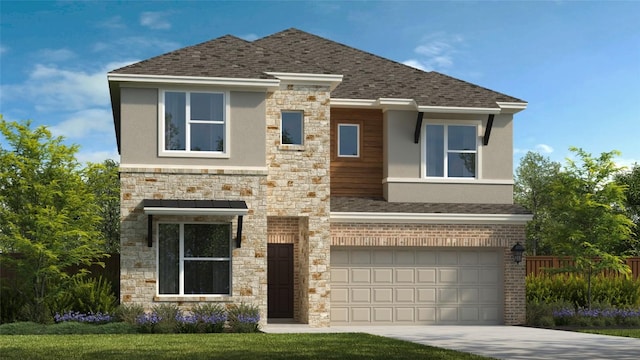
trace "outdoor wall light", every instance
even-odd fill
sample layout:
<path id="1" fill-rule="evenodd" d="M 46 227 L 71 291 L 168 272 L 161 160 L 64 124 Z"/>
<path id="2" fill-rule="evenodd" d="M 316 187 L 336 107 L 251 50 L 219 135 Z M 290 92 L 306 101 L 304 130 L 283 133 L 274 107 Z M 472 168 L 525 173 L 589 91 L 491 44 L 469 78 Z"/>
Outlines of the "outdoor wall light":
<path id="1" fill-rule="evenodd" d="M 515 263 L 518 264 L 522 261 L 522 257 L 525 250 L 525 247 L 519 242 L 517 242 L 511 249 L 512 255 L 513 253 L 513 258 Z"/>

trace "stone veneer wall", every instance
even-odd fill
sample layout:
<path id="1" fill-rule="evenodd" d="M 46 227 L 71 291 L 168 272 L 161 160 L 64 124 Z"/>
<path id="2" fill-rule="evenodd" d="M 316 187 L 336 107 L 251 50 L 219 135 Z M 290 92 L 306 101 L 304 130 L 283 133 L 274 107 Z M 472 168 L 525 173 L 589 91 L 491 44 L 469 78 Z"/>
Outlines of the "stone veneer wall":
<path id="1" fill-rule="evenodd" d="M 512 259 L 511 247 L 517 242 L 525 243 L 525 225 L 482 225 L 460 224 L 359 224 L 332 223 L 331 228 L 331 246 L 395 246 L 418 247 L 422 246 L 437 247 L 491 247 L 503 249 L 504 269 L 504 321 L 506 325 L 524 324 L 526 319 L 525 276 L 525 263 L 515 264 Z"/>
<path id="2" fill-rule="evenodd" d="M 293 316 L 294 320 L 299 322 L 302 320 L 300 314 L 300 294 L 299 289 L 303 287 L 302 278 L 300 274 L 304 269 L 301 268 L 301 262 L 299 254 L 300 238 L 299 221 L 299 217 L 267 217 L 267 242 L 270 244 L 293 244 L 293 280 L 294 284 L 293 295 L 293 303 L 294 307 L 293 312 Z"/>
<path id="3" fill-rule="evenodd" d="M 282 89 L 267 94 L 266 105 L 267 139 L 266 143 L 268 175 L 267 184 L 268 216 L 300 217 L 300 245 L 298 249 L 301 263 L 301 284 L 307 283 L 299 290 L 301 321 L 315 327 L 329 326 L 329 294 L 330 290 L 329 279 L 330 230 L 329 224 L 330 184 L 330 110 L 329 106 L 330 96 L 329 88 L 325 86 L 299 85 L 285 85 Z M 280 133 L 281 115 L 282 110 L 304 111 L 304 145 L 281 145 Z"/>
<path id="4" fill-rule="evenodd" d="M 267 228 L 266 205 L 266 172 L 233 171 L 223 170 L 121 168 L 121 304 L 139 304 L 148 309 L 164 300 L 174 302 L 184 309 L 188 309 L 201 302 L 219 301 L 225 303 L 237 303 L 244 302 L 259 306 L 261 313 L 261 323 L 266 324 L 267 291 L 266 264 L 267 243 L 266 238 Z M 235 240 L 232 252 L 232 296 L 175 296 L 159 298 L 156 293 L 157 269 L 157 229 L 154 225 L 153 248 L 147 246 L 147 216 L 143 211 L 143 199 L 194 199 L 245 200 L 249 210 L 244 219 L 241 248 L 235 248 Z M 237 217 L 199 216 L 154 216 L 154 224 L 159 220 L 195 221 L 199 222 L 232 221 L 232 238 L 236 236 Z"/>

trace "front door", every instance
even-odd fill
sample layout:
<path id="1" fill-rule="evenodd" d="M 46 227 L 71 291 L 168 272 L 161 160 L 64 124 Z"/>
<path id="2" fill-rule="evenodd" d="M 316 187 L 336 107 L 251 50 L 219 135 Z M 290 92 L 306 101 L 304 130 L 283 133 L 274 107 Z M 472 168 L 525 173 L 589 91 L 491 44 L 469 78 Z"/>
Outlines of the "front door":
<path id="1" fill-rule="evenodd" d="M 268 318 L 293 318 L 293 244 L 268 244 L 268 274 Z"/>

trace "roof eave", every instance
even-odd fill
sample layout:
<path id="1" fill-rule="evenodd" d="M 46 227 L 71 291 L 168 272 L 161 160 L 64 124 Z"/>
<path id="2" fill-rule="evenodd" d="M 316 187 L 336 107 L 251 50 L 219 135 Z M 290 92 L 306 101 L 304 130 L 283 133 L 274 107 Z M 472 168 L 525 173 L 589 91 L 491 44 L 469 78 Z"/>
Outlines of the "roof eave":
<path id="1" fill-rule="evenodd" d="M 127 74 L 110 73 L 108 76 L 108 82 L 117 82 L 163 84 L 201 85 L 212 86 L 219 86 L 245 88 L 250 88 L 258 90 L 272 91 L 278 89 L 280 85 L 280 80 L 276 79 L 235 78 L 217 77 L 178 76 L 168 75 Z"/>

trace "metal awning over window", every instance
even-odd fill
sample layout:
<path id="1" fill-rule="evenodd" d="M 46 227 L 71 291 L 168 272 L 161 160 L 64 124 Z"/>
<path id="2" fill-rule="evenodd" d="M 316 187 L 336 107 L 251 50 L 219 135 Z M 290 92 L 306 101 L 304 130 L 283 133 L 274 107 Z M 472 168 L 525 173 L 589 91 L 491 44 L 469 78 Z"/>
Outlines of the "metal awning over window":
<path id="1" fill-rule="evenodd" d="M 143 205 L 144 213 L 148 215 L 148 246 L 152 247 L 152 227 L 153 215 L 192 215 L 201 216 L 205 215 L 218 216 L 238 216 L 238 220 L 236 240 L 236 246 L 240 248 L 241 244 L 243 217 L 249 212 L 245 201 L 221 200 L 185 200 L 143 199 Z"/>

